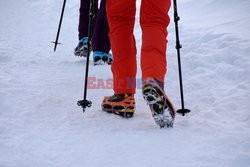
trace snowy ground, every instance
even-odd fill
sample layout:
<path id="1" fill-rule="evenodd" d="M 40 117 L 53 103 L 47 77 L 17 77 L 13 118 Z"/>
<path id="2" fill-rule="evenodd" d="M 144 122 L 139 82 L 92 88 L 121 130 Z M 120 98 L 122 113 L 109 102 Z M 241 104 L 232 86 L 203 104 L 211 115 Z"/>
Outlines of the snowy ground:
<path id="1" fill-rule="evenodd" d="M 248 110 L 250 106 L 250 17 L 250 1 L 224 0 L 204 0 L 198 3 L 194 0 L 179 1 L 181 40 L 184 47 L 182 51 L 186 105 L 192 112 L 186 117 L 177 116 L 173 129 L 159 129 L 154 123 L 149 110 L 142 98 L 139 89 L 136 96 L 137 110 L 134 118 L 127 120 L 101 112 L 100 104 L 104 95 L 111 95 L 113 90 L 89 90 L 89 98 L 94 103 L 83 116 L 81 109 L 76 105 L 76 101 L 82 98 L 85 63 L 84 59 L 74 57 L 72 52 L 77 42 L 78 1 L 67 3 L 60 40 L 64 44 L 59 47 L 57 52 L 53 54 L 53 45 L 49 42 L 54 40 L 62 3 L 62 1 L 38 0 L 0 0 L 0 167 L 75 167 L 82 166 L 97 167 L 101 166 L 140 167 L 161 167 L 165 166 L 184 167 L 204 166 L 229 167 L 250 167 L 250 115 Z M 178 79 L 173 23 L 169 26 L 168 67 L 168 73 L 166 77 L 166 90 L 176 107 L 180 107 Z M 110 66 L 94 67 L 91 63 L 89 76 L 105 79 L 111 78 Z M 138 48 L 141 44 L 140 38 L 141 32 L 137 23 L 135 31 Z M 139 68 L 138 79 L 142 75 Z"/>

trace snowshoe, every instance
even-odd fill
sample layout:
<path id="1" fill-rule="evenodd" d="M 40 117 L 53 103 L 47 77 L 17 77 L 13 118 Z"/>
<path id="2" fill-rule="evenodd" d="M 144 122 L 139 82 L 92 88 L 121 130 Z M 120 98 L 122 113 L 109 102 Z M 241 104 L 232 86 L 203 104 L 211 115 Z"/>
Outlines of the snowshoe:
<path id="1" fill-rule="evenodd" d="M 83 57 L 87 57 L 88 47 L 87 43 L 88 41 L 88 37 L 85 37 L 81 39 L 78 44 L 74 51 L 75 56 Z M 90 51 L 92 50 L 90 47 Z"/>
<path id="2" fill-rule="evenodd" d="M 117 115 L 121 116 L 125 118 L 129 118 L 133 117 L 133 116 L 135 109 L 135 100 L 133 94 L 115 94 L 112 96 L 108 96 L 104 97 L 104 99 L 101 105 L 103 111 L 110 113 L 113 113 Z"/>
<path id="3" fill-rule="evenodd" d="M 99 65 L 108 64 L 110 65 L 112 63 L 113 59 L 111 54 L 109 53 L 107 53 L 99 51 L 94 51 L 93 54 L 94 65 Z"/>
<path id="4" fill-rule="evenodd" d="M 156 124 L 160 126 L 160 128 L 169 127 L 173 127 L 174 120 L 176 111 L 175 110 L 172 104 L 169 99 L 166 95 L 163 89 L 163 87 L 159 81 L 152 78 L 149 78 L 143 81 L 143 87 L 142 91 L 144 99 L 145 99 L 149 106 L 152 113 L 152 115 Z"/>

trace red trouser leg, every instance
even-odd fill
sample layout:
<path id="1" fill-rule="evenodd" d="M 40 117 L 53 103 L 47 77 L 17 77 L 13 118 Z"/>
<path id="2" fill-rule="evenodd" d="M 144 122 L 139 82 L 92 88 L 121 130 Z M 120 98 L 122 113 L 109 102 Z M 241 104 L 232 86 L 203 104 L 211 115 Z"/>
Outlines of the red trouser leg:
<path id="1" fill-rule="evenodd" d="M 166 52 L 167 38 L 166 40 L 167 34 L 167 27 L 170 21 L 168 14 L 169 9 L 171 4 L 171 0 L 142 0 L 140 15 L 140 22 L 142 30 L 142 42 L 141 55 L 141 59 L 142 79 L 146 79 L 146 78 L 150 77 L 161 80 L 164 83 L 164 78 L 166 71 Z"/>
<path id="2" fill-rule="evenodd" d="M 135 88 L 130 85 L 131 80 L 136 77 L 136 50 L 135 41 L 133 33 L 135 18 L 135 14 L 136 6 L 135 4 L 136 0 L 107 0 L 106 3 L 108 21 L 110 29 L 110 33 L 109 33 L 112 51 L 114 60 L 112 64 L 112 68 L 115 94 L 128 93 L 135 93 Z"/>

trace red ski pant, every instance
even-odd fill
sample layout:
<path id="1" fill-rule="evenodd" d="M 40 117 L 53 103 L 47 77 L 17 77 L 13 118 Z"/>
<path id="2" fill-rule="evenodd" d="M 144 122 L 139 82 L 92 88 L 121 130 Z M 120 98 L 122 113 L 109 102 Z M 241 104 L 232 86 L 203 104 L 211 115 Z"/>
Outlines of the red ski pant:
<path id="1" fill-rule="evenodd" d="M 135 93 L 135 80 L 137 67 L 136 62 L 136 48 L 135 39 L 133 33 L 135 20 L 136 4 L 136 0 L 107 0 L 106 2 L 107 14 L 110 30 L 109 34 L 110 38 L 112 51 L 114 60 L 112 65 L 112 69 L 114 85 L 114 90 L 115 94 L 128 93 Z M 140 23 L 142 31 L 141 65 L 142 75 L 142 80 L 151 77 L 163 81 L 166 71 L 166 63 L 167 27 L 170 20 L 168 14 L 169 9 L 171 4 L 170 0 L 141 0 L 140 19 Z"/>

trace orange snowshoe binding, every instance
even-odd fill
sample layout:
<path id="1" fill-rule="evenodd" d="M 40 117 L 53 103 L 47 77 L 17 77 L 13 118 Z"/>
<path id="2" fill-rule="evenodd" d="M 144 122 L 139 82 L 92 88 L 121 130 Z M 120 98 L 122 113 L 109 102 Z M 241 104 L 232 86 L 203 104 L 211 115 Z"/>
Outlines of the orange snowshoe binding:
<path id="1" fill-rule="evenodd" d="M 134 95 L 132 94 L 115 94 L 112 96 L 105 96 L 103 101 L 101 105 L 103 111 L 110 113 L 113 113 L 117 115 L 121 116 L 125 118 L 129 118 L 133 117 L 133 116 L 135 109 L 135 102 Z"/>

